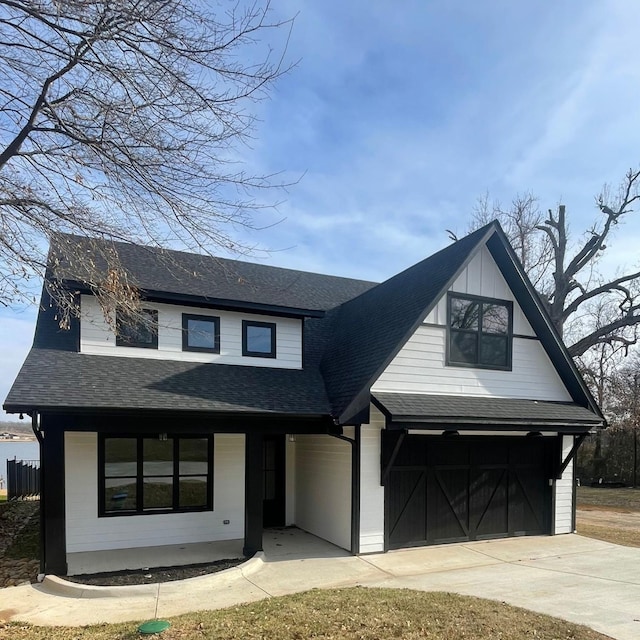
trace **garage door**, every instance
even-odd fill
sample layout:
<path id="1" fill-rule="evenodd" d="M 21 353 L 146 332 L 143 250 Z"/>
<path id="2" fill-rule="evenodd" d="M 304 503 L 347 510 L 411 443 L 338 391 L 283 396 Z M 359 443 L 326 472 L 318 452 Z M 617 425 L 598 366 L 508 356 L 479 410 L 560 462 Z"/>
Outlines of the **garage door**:
<path id="1" fill-rule="evenodd" d="M 387 548 L 466 541 L 512 536 L 548 534 L 550 530 L 551 492 L 548 481 L 551 458 L 557 438 L 537 437 L 453 437 L 409 435 L 404 440 L 388 476 L 385 499 L 386 509 L 385 526 Z M 384 444 L 385 459 L 389 459 L 398 435 L 386 432 Z"/>

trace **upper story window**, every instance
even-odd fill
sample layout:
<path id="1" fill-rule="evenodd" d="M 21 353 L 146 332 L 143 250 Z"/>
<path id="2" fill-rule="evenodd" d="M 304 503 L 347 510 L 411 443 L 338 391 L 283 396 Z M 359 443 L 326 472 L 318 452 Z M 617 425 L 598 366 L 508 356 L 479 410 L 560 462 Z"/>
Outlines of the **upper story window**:
<path id="1" fill-rule="evenodd" d="M 513 303 L 508 301 L 449 293 L 448 298 L 448 337 L 447 364 L 449 365 L 510 370 L 512 362 L 513 316 Z"/>
<path id="2" fill-rule="evenodd" d="M 151 309 L 141 309 L 134 318 L 123 319 L 117 315 L 116 320 L 117 329 L 116 344 L 118 346 L 158 349 L 158 311 Z"/>
<path id="3" fill-rule="evenodd" d="M 276 323 L 242 320 L 242 356 L 248 356 L 270 358 L 276 358 Z"/>
<path id="4" fill-rule="evenodd" d="M 220 317 L 191 314 L 182 314 L 182 345 L 183 351 L 203 352 L 212 353 L 220 353 Z"/>

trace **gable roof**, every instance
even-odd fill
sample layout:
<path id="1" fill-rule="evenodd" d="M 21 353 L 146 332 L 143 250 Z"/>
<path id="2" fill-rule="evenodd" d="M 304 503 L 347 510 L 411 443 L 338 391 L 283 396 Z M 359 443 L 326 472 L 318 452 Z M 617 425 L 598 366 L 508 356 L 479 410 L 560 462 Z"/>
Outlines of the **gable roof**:
<path id="1" fill-rule="evenodd" d="M 63 234 L 54 237 L 50 251 L 49 264 L 57 260 L 56 277 L 81 286 L 90 276 L 83 259 L 73 256 L 91 256 L 97 271 L 106 274 L 112 260 L 116 261 L 129 274 L 130 282 L 143 291 L 147 299 L 190 302 L 200 301 L 222 308 L 249 308 L 253 310 L 290 315 L 306 315 L 317 316 L 374 286 L 373 282 L 307 272 L 203 255 L 120 242 L 112 242 Z"/>
<path id="2" fill-rule="evenodd" d="M 59 235 L 50 253 L 50 260 L 59 259 L 62 276 L 72 284 L 83 278 L 83 269 L 62 254 L 64 249 L 85 252 L 102 247 L 106 253 L 115 247 L 122 267 L 132 270 L 132 281 L 151 299 L 177 301 L 214 307 L 304 317 L 303 371 L 213 364 L 170 363 L 165 361 L 79 354 L 79 322 L 73 321 L 71 331 L 60 332 L 45 288 L 38 318 L 33 348 L 6 401 L 7 410 L 28 411 L 30 407 L 55 406 L 89 407 L 92 400 L 105 407 L 122 406 L 117 380 L 141 379 L 131 406 L 181 407 L 185 410 L 197 405 L 201 411 L 276 412 L 284 414 L 330 415 L 337 424 L 364 422 L 368 416 L 371 386 L 480 249 L 486 245 L 574 401 L 603 421 L 602 414 L 577 370 L 497 221 L 472 233 L 381 284 L 177 252 L 120 243 L 111 243 Z M 100 380 L 105 396 L 98 400 L 87 392 L 84 380 Z M 47 386 L 47 377 L 67 382 Z M 106 258 L 97 257 L 100 268 L 107 270 Z M 156 377 L 145 369 L 159 368 Z M 113 374 L 103 380 L 105 370 Z"/>
<path id="3" fill-rule="evenodd" d="M 346 303 L 333 313 L 333 336 L 323 358 L 321 366 L 335 414 L 341 423 L 349 422 L 368 406 L 370 387 L 395 355 L 413 333 L 432 307 L 452 283 L 476 251 L 493 231 L 494 227 L 490 224 L 474 232 Z"/>
<path id="4" fill-rule="evenodd" d="M 370 388 L 482 246 L 487 246 L 519 304 L 540 340 L 575 403 L 595 413 L 603 423 L 604 417 L 578 371 L 498 222 L 494 221 L 341 306 L 334 314 L 334 336 L 327 349 L 321 366 L 334 412 L 339 422 L 361 421 L 369 406 Z"/>

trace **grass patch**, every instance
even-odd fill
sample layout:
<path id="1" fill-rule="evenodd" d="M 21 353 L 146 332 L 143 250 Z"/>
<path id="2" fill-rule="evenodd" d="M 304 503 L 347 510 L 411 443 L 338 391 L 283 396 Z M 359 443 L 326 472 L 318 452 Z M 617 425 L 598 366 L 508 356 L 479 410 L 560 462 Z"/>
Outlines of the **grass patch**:
<path id="1" fill-rule="evenodd" d="M 172 626 L 160 636 L 164 640 L 210 639 L 241 640 L 264 639 L 279 640 L 334 639 L 389 640 L 404 639 L 457 640 L 465 638 L 476 640 L 519 640 L 531 638 L 538 640 L 610 640 L 605 636 L 585 627 L 497 602 L 445 593 L 429 593 L 407 590 L 353 588 L 341 590 L 313 591 L 300 594 L 269 599 L 224 610 L 188 614 L 170 619 Z M 13 640 L 131 640 L 140 638 L 136 631 L 137 623 L 107 624 L 79 628 L 37 627 L 20 623 L 9 623 L 3 631 Z"/>
<path id="2" fill-rule="evenodd" d="M 577 509 L 587 509 L 592 508 L 616 511 L 640 511 L 640 489 L 626 488 L 605 488 L 577 487 Z"/>
<path id="3" fill-rule="evenodd" d="M 578 518 L 577 527 L 578 534 L 589 537 L 625 546 L 640 547 L 640 530 L 633 530 L 620 528 L 613 526 L 602 526 L 581 522 Z"/>

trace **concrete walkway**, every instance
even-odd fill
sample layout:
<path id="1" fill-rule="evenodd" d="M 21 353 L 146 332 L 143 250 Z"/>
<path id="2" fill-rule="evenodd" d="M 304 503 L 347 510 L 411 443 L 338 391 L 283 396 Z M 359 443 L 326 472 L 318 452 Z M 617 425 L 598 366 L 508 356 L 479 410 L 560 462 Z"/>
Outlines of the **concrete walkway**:
<path id="1" fill-rule="evenodd" d="M 0 590 L 0 619 L 19 620 L 41 625 L 71 625 L 162 618 L 190 611 L 219 608 L 314 588 L 330 588 L 356 585 L 446 591 L 494 599 L 583 624 L 619 640 L 635 640 L 640 637 L 640 549 L 623 547 L 575 535 L 511 539 L 405 550 L 355 557 L 309 534 L 286 530 L 265 532 L 265 553 L 242 565 L 219 573 L 183 581 L 128 587 L 88 587 L 49 577 L 40 585 L 27 585 Z"/>

